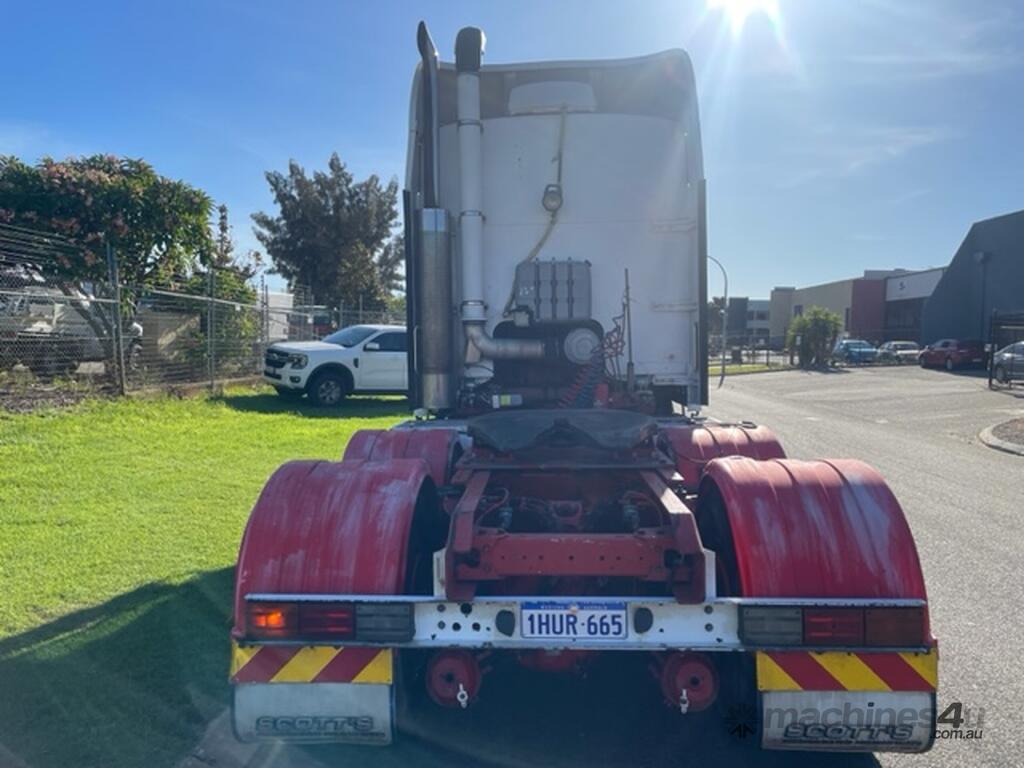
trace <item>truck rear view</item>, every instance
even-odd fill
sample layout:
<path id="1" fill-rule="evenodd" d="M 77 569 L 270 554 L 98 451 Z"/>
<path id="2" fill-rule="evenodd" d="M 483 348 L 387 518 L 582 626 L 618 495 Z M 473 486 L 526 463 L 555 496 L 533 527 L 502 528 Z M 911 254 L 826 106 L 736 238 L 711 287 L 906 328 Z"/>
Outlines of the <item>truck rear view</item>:
<path id="1" fill-rule="evenodd" d="M 877 473 L 857 460 L 790 461 L 771 431 L 748 422 L 724 425 L 696 415 L 707 399 L 704 187 L 696 93 L 690 59 L 680 50 L 632 60 L 483 66 L 484 33 L 469 27 L 458 34 L 454 64 L 442 64 L 423 25 L 418 37 L 421 62 L 413 83 L 405 204 L 412 396 L 419 418 L 389 430 L 356 432 L 340 462 L 292 461 L 272 475 L 252 512 L 239 553 L 232 634 L 235 729 L 242 738 L 389 744 L 398 726 L 394 713 L 431 705 L 464 710 L 502 690 L 488 685 L 487 669 L 516 665 L 572 679 L 611 654 L 641 655 L 663 702 L 684 717 L 707 717 L 718 703 L 750 705 L 760 713 L 760 741 L 767 748 L 845 751 L 923 751 L 932 745 L 938 648 L 929 628 L 927 597 L 914 543 L 899 504 Z M 894 714 L 909 708 L 921 715 L 909 723 Z"/>

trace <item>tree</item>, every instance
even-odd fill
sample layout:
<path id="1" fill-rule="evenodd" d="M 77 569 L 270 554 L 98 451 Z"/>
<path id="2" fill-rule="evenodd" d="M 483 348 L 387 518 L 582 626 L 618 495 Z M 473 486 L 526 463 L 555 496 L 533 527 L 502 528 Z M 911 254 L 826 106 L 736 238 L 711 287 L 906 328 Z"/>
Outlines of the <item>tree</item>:
<path id="1" fill-rule="evenodd" d="M 389 292 L 405 292 L 405 282 L 404 265 L 405 261 L 404 246 L 404 238 L 403 234 L 396 234 L 382 249 L 377 259 L 377 266 L 383 287 Z"/>
<path id="2" fill-rule="evenodd" d="M 404 323 L 407 309 L 407 299 L 405 293 L 393 294 L 388 297 L 386 301 L 386 308 L 391 320 L 398 320 Z"/>
<path id="3" fill-rule="evenodd" d="M 290 161 L 287 175 L 274 171 L 267 172 L 266 177 L 278 208 L 277 216 L 261 212 L 253 215 L 256 235 L 272 260 L 274 271 L 282 275 L 292 286 L 307 285 L 313 289 L 315 302 L 333 307 L 362 305 L 371 309 L 382 309 L 387 293 L 384 280 L 393 278 L 390 274 L 383 277 L 378 257 L 382 255 L 397 220 L 398 183 L 394 179 L 384 186 L 375 174 L 358 183 L 335 152 L 329 159 L 327 171 L 315 171 L 311 177 L 294 161 Z M 388 254 L 388 264 L 394 263 L 393 250 Z"/>
<path id="4" fill-rule="evenodd" d="M 145 161 L 102 155 L 56 161 L 46 157 L 31 166 L 11 156 L 0 156 L 0 222 L 62 235 L 81 245 L 79 253 L 58 255 L 50 266 L 68 281 L 107 280 L 108 272 L 105 250 L 107 243 L 116 251 L 121 282 L 138 286 L 173 274 L 186 272 L 210 255 L 213 246 L 208 222 L 211 209 L 209 196 L 184 182 L 163 178 Z"/>
<path id="5" fill-rule="evenodd" d="M 250 251 L 245 258 L 236 258 L 227 206 L 221 203 L 216 210 L 218 214 L 211 262 L 192 274 L 182 287 L 185 293 L 200 296 L 209 296 L 212 288 L 212 296 L 218 300 L 213 306 L 213 333 L 216 352 L 217 373 L 221 375 L 243 372 L 252 362 L 252 352 L 260 337 L 262 321 L 252 306 L 257 300 L 257 292 L 250 283 L 260 267 L 261 257 L 258 252 Z M 210 326 L 210 314 L 204 311 L 199 317 L 199 327 L 192 332 L 185 353 L 186 358 L 195 369 L 208 361 Z"/>
<path id="6" fill-rule="evenodd" d="M 228 208 L 224 203 L 217 207 L 218 217 L 213 263 L 217 266 L 226 266 L 232 263 L 234 249 L 234 245 L 231 235 L 231 229 L 228 217 Z"/>
<path id="7" fill-rule="evenodd" d="M 723 319 L 725 315 L 725 308 L 724 297 L 714 297 L 707 303 L 707 313 L 708 333 L 714 343 L 718 344 L 722 333 L 723 325 Z"/>
<path id="8" fill-rule="evenodd" d="M 78 295 L 83 281 L 106 282 L 110 276 L 106 250 L 109 245 L 116 255 L 119 281 L 125 285 L 120 313 L 95 312 L 79 301 L 70 304 L 105 346 L 108 360 L 112 352 L 118 316 L 130 315 L 134 296 L 139 286 L 188 271 L 209 258 L 212 248 L 209 220 L 211 201 L 205 193 L 183 182 L 162 177 L 145 161 L 106 155 L 96 155 L 56 161 L 48 157 L 31 166 L 12 156 L 0 156 L 0 222 L 51 235 L 52 248 L 45 247 L 46 237 L 34 238 L 43 245 L 27 255 L 69 296 Z"/>
<path id="9" fill-rule="evenodd" d="M 842 320 L 839 315 L 824 308 L 813 306 L 791 322 L 787 334 L 787 345 L 790 349 L 797 348 L 801 367 L 807 368 L 813 365 L 824 365 L 827 361 L 831 350 L 835 343 L 842 326 Z"/>

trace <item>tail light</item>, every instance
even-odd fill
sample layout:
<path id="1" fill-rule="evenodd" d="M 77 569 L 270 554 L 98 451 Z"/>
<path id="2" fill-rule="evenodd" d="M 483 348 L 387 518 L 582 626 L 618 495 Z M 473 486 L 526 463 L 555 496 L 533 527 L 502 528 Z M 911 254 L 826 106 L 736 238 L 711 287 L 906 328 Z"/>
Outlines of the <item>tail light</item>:
<path id="1" fill-rule="evenodd" d="M 925 645 L 925 607 L 824 607 L 758 606 L 741 606 L 739 618 L 739 634 L 741 641 L 750 646 L 767 647 L 806 646 L 813 647 L 921 647 Z"/>
<path id="2" fill-rule="evenodd" d="M 767 647 L 780 646 L 800 645 L 803 639 L 802 622 L 802 610 L 798 607 L 743 606 L 739 612 L 739 633 L 742 641 L 747 644 Z"/>
<path id="3" fill-rule="evenodd" d="M 925 624 L 924 608 L 915 607 L 905 608 L 865 609 L 865 643 L 870 646 L 916 646 L 925 644 L 924 630 Z"/>
<path id="4" fill-rule="evenodd" d="M 295 602 L 289 603 L 267 602 L 248 602 L 247 607 L 247 628 L 249 636 L 255 639 L 274 640 L 317 640 L 350 639 L 354 634 L 354 606 L 350 603 L 316 602 Z"/>
<path id="5" fill-rule="evenodd" d="M 250 635 L 264 639 L 281 639 L 293 636 L 297 628 L 298 612 L 296 603 L 248 603 L 246 625 Z"/>
<path id="6" fill-rule="evenodd" d="M 254 600 L 247 602 L 246 628 L 248 636 L 255 640 L 280 640 L 330 642 L 354 639 L 369 643 L 408 642 L 415 635 L 413 603 L 360 603 L 325 601 L 303 601 L 285 602 Z"/>
<path id="7" fill-rule="evenodd" d="M 299 603 L 299 637 L 319 640 L 342 639 L 351 639 L 355 633 L 355 623 L 354 606 L 350 603 L 310 603 Z"/>
<path id="8" fill-rule="evenodd" d="M 858 646 L 864 644 L 864 610 L 856 608 L 831 608 L 827 609 L 805 609 L 803 613 L 803 632 L 805 644 L 815 646 Z"/>

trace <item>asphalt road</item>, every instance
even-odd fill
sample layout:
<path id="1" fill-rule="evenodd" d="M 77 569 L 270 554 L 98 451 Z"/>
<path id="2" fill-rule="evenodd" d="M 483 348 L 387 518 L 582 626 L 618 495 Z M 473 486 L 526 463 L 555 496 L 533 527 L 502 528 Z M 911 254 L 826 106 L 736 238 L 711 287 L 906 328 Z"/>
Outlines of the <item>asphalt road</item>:
<path id="1" fill-rule="evenodd" d="M 970 711 L 973 723 L 983 716 L 981 740 L 939 741 L 928 755 L 837 756 L 763 752 L 726 734 L 720 718 L 670 719 L 643 670 L 599 669 L 584 683 L 568 685 L 514 670 L 498 670 L 488 677 L 481 703 L 467 712 L 429 710 L 410 725 L 421 738 L 408 737 L 394 750 L 345 750 L 260 747 L 230 754 L 232 741 L 224 723 L 213 727 L 203 750 L 221 765 L 274 766 L 369 765 L 576 765 L 925 766 L 1022 765 L 1024 748 L 1018 725 L 1024 706 L 1024 623 L 1020 611 L 1024 552 L 1024 459 L 987 448 L 975 437 L 982 428 L 1024 413 L 1024 392 L 989 392 L 983 377 L 907 368 L 854 369 L 829 373 L 789 372 L 733 377 L 712 394 L 711 417 L 753 420 L 773 428 L 792 458 L 859 458 L 875 466 L 886 478 L 902 504 L 916 539 L 928 586 L 933 630 L 940 640 L 940 709 L 957 700 Z"/>

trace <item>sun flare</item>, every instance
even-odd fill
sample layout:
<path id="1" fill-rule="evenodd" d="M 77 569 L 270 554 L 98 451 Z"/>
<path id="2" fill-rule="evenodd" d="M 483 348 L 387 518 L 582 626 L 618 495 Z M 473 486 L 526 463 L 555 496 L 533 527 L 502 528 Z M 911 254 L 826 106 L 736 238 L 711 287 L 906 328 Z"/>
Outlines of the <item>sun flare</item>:
<path id="1" fill-rule="evenodd" d="M 773 23 L 777 23 L 779 14 L 778 0 L 707 0 L 709 10 L 719 10 L 723 12 L 728 20 L 733 34 L 738 35 L 742 30 L 747 19 L 753 14 L 765 14 Z"/>

